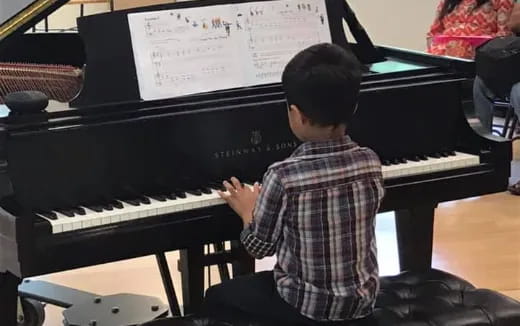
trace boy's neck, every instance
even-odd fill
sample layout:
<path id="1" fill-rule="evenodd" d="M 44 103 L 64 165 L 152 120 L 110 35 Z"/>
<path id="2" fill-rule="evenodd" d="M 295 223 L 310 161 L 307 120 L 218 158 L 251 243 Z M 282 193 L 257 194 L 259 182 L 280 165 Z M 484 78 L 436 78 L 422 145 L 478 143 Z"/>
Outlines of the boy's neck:
<path id="1" fill-rule="evenodd" d="M 304 138 L 302 141 L 318 142 L 325 141 L 338 140 L 344 137 L 346 133 L 346 126 L 343 124 L 335 126 L 328 126 L 324 127 L 320 126 L 313 126 L 307 129 Z"/>

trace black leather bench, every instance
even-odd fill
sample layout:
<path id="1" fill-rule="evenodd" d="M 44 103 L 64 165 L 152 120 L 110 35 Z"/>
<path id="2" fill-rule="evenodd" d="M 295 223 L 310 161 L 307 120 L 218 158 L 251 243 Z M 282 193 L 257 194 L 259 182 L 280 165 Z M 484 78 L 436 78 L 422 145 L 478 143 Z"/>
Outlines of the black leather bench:
<path id="1" fill-rule="evenodd" d="M 376 307 L 373 319 L 360 323 L 356 322 L 344 323 L 349 326 L 483 326 L 491 325 L 498 326 L 520 326 L 520 303 L 494 291 L 483 289 L 477 289 L 470 283 L 456 276 L 437 270 L 431 270 L 424 273 L 416 273 L 406 272 L 396 276 L 386 277 L 381 277 L 381 289 L 376 303 Z M 252 321 L 231 323 L 231 324 L 193 317 L 168 319 L 154 321 L 141 326 L 239 326 L 272 326 L 267 324 Z"/>

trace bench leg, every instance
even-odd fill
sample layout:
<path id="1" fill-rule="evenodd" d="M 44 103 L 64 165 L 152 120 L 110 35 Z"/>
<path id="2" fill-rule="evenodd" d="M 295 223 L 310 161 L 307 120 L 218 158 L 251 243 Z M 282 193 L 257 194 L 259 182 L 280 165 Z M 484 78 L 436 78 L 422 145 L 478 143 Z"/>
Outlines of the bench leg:
<path id="1" fill-rule="evenodd" d="M 431 268 L 432 260 L 434 221 L 434 212 L 437 204 L 431 204 L 429 205 L 419 206 L 396 211 L 396 226 L 400 265 L 401 271 L 424 271 Z"/>
<path id="2" fill-rule="evenodd" d="M 7 272 L 5 273 L 0 273 L 0 325 L 5 326 L 17 326 L 17 319 L 18 287 L 22 280 Z"/>

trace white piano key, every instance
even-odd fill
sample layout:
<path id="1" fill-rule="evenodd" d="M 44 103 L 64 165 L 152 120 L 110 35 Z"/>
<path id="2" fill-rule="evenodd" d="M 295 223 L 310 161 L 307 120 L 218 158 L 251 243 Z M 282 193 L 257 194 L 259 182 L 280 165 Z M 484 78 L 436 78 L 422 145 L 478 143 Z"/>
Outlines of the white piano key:
<path id="1" fill-rule="evenodd" d="M 456 152 L 455 155 L 446 157 L 436 158 L 430 158 L 418 162 L 410 161 L 400 164 L 381 167 L 383 171 L 383 176 L 385 179 L 408 176 L 437 172 L 473 166 L 480 164 L 480 157 L 477 155 L 473 155 L 464 153 Z"/>
<path id="2" fill-rule="evenodd" d="M 51 225 L 52 233 L 54 234 L 63 232 L 63 228 L 62 223 L 61 223 L 56 220 L 50 219 L 40 214 L 35 214 L 38 216 L 48 221 Z"/>

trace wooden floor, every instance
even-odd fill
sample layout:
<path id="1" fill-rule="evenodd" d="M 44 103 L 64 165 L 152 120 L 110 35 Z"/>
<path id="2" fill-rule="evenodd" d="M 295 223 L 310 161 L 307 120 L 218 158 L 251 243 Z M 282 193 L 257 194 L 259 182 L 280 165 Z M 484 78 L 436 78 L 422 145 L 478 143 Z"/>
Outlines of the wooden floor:
<path id="1" fill-rule="evenodd" d="M 483 197 L 442 204 L 436 212 L 434 254 L 434 266 L 467 279 L 477 286 L 494 289 L 520 300 L 520 198 L 506 193 L 501 193 Z M 146 257 L 138 259 L 61 273 L 42 277 L 57 283 L 105 295 L 125 292 L 151 295 L 160 297 L 166 302 L 162 289 L 158 272 L 153 257 Z M 377 232 L 381 273 L 385 275 L 398 273 L 398 263 L 393 213 L 379 214 Z M 53 307 L 47 307 L 47 326 L 61 325 L 61 310 Z M 515 145 L 517 161 L 513 162 L 513 180 L 520 179 L 520 143 Z M 267 259 L 257 263 L 258 270 L 271 268 L 274 259 Z M 176 271 L 177 254 L 172 252 L 168 256 L 172 271 Z M 180 292 L 179 275 L 174 273 L 176 290 Z M 217 278 L 214 270 L 213 279 Z"/>

